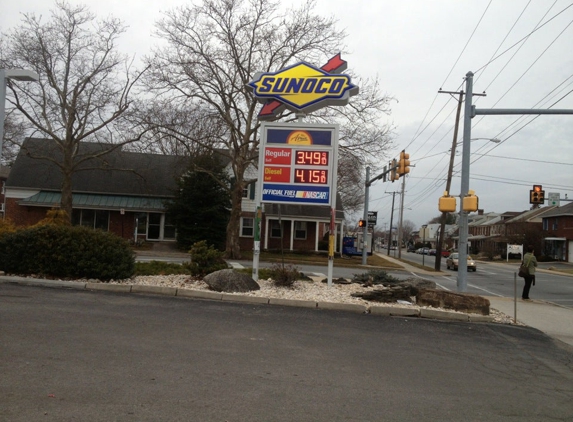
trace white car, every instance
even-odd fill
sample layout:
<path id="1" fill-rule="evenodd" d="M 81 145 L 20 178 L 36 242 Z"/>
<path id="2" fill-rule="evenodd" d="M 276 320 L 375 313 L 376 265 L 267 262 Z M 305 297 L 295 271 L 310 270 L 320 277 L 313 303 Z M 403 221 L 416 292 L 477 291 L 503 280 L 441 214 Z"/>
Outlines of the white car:
<path id="1" fill-rule="evenodd" d="M 455 270 L 458 270 L 458 259 L 459 254 L 457 253 L 453 253 L 447 258 L 446 263 L 447 269 L 453 268 L 451 269 Z M 472 257 L 468 255 L 467 258 L 467 270 L 470 271 L 477 271 L 476 264 Z"/>

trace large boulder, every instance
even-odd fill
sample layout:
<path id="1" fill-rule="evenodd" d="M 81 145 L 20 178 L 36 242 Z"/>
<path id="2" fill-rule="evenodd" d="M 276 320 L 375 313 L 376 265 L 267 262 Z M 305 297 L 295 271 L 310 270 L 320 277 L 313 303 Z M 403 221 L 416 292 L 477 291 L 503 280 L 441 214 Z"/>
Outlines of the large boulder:
<path id="1" fill-rule="evenodd" d="M 210 289 L 218 292 L 237 293 L 242 293 L 260 289 L 259 284 L 252 279 L 249 275 L 230 269 L 224 269 L 206 275 L 203 279 L 208 285 Z"/>
<path id="2" fill-rule="evenodd" d="M 370 301 L 388 303 L 396 302 L 400 300 L 411 302 L 410 285 L 396 285 L 385 289 L 377 289 L 366 292 L 359 292 L 350 294 L 353 297 L 358 297 Z"/>
<path id="3" fill-rule="evenodd" d="M 489 300 L 478 295 L 465 293 L 460 293 L 442 290 L 432 289 L 422 289 L 424 290 L 419 290 L 416 296 L 416 304 L 422 306 L 428 306 L 454 310 L 467 313 L 474 313 L 484 315 L 489 315 L 490 305 Z"/>

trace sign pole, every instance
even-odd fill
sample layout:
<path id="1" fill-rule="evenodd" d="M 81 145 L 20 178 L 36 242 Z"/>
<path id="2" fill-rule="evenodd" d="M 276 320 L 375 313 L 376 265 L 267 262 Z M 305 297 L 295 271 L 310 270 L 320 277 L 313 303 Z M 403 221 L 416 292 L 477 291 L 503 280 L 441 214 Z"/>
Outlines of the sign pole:
<path id="1" fill-rule="evenodd" d="M 261 215 L 261 207 L 259 202 L 257 205 L 254 223 L 254 241 L 253 260 L 252 277 L 254 281 L 258 281 L 259 260 L 260 256 L 260 237 Z"/>
<path id="2" fill-rule="evenodd" d="M 327 283 L 328 287 L 332 287 L 333 281 L 334 254 L 335 244 L 335 235 L 334 231 L 335 227 L 335 215 L 336 211 L 335 207 L 331 207 L 330 214 L 329 240 L 328 264 L 327 273 Z"/>

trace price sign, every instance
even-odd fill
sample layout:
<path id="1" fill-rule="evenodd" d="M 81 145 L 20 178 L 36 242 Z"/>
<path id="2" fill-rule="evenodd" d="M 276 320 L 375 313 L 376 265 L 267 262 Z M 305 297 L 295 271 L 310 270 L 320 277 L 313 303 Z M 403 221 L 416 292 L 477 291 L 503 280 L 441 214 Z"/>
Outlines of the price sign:
<path id="1" fill-rule="evenodd" d="M 259 158 L 259 180 L 263 181 L 259 193 L 260 201 L 266 203 L 279 203 L 329 205 L 333 204 L 335 190 L 333 186 L 336 182 L 337 149 L 338 143 L 338 127 L 334 125 L 308 125 L 277 123 L 263 123 L 261 128 L 262 132 L 261 137 L 262 153 Z"/>

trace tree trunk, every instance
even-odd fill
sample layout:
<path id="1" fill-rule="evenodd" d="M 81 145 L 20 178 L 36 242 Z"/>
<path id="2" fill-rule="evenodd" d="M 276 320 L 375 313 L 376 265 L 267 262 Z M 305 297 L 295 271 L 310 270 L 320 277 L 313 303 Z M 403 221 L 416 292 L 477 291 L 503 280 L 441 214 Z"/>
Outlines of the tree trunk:
<path id="1" fill-rule="evenodd" d="M 72 217 L 72 186 L 73 164 L 73 160 L 71 148 L 65 148 L 63 162 L 61 167 L 63 180 L 62 179 L 61 198 L 61 208 L 66 212 L 66 216 L 67 220 L 71 223 Z"/>
<path id="2" fill-rule="evenodd" d="M 236 181 L 231 193 L 231 212 L 228 225 L 227 226 L 226 251 L 226 257 L 233 259 L 240 259 L 241 257 L 239 240 L 240 230 L 240 221 L 242 210 L 241 204 L 242 202 L 242 179 Z"/>

